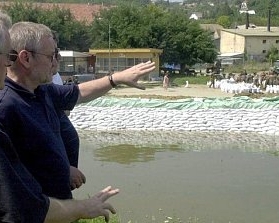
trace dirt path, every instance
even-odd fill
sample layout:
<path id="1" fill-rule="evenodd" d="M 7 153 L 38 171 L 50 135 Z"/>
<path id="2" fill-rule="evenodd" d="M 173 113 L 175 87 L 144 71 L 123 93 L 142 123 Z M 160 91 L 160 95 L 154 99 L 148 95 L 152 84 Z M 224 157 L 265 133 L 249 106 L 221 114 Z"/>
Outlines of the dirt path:
<path id="1" fill-rule="evenodd" d="M 234 94 L 227 93 L 223 92 L 219 89 L 214 89 L 209 87 L 205 85 L 189 85 L 187 88 L 183 87 L 172 87 L 167 90 L 164 90 L 162 86 L 158 87 L 148 88 L 145 90 L 141 90 L 133 88 L 123 88 L 113 89 L 107 94 L 109 95 L 122 96 L 146 96 L 150 95 L 170 97 L 198 97 L 219 98 L 232 97 Z"/>

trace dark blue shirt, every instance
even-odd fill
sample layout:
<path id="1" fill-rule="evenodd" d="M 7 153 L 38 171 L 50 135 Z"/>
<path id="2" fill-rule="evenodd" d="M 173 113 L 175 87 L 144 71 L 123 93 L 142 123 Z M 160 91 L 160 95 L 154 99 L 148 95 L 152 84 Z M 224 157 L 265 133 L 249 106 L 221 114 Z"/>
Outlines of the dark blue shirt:
<path id="1" fill-rule="evenodd" d="M 77 132 L 75 128 L 64 111 L 58 111 L 58 113 L 60 117 L 60 126 L 61 136 L 63 140 L 64 145 L 66 149 L 67 156 L 69 160 L 70 165 L 75 167 L 77 168 L 78 167 L 79 151 L 79 137 Z"/>
<path id="2" fill-rule="evenodd" d="M 66 151 L 69 161 L 70 165 L 75 167 L 77 168 L 78 167 L 79 149 L 79 137 L 77 132 L 75 128 L 69 119 L 67 115 L 64 111 L 65 110 L 61 110 L 58 108 L 56 108 L 60 121 L 60 127 L 61 135 Z"/>
<path id="3" fill-rule="evenodd" d="M 0 124 L 0 195 L 0 222 L 27 223 L 40 223 L 44 222 L 45 217 L 47 213 L 49 206 L 49 200 L 46 196 L 42 195 L 42 189 L 38 183 L 30 174 L 20 161 L 15 150 L 14 149 L 9 138 L 6 133 L 2 131 L 2 128 Z"/>
<path id="4" fill-rule="evenodd" d="M 22 162 L 39 183 L 42 187 L 44 194 L 51 197 L 55 197 L 61 199 L 67 199 L 72 197 L 70 186 L 70 181 L 69 162 L 61 135 L 59 115 L 57 114 L 57 110 L 72 110 L 77 102 L 79 91 L 77 85 L 66 85 L 62 86 L 50 84 L 40 86 L 32 93 L 19 85 L 7 77 L 5 83 L 5 88 L 0 91 L 0 121 L 4 126 Z"/>

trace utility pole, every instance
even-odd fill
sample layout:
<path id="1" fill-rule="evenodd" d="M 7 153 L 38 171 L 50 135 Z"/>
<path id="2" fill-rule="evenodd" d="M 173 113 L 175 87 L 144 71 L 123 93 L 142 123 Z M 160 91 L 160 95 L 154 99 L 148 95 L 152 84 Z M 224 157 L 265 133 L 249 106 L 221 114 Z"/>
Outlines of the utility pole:
<path id="1" fill-rule="evenodd" d="M 267 31 L 270 32 L 271 31 L 270 26 L 271 28 L 271 2 L 269 2 L 268 11 L 268 16 L 267 27 Z"/>
<path id="2" fill-rule="evenodd" d="M 248 10 L 248 8 L 246 0 L 241 4 L 241 7 L 239 12 L 242 14 L 242 13 L 246 13 L 246 29 L 250 28 L 249 27 L 249 22 L 250 24 L 249 19 L 249 14 L 255 14 L 255 11 L 253 10 Z"/>
<path id="3" fill-rule="evenodd" d="M 110 33 L 111 35 L 111 30 L 110 21 L 109 24 L 109 28 L 108 26 L 109 30 L 108 29 L 109 33 L 109 74 L 111 71 L 111 38 Z"/>

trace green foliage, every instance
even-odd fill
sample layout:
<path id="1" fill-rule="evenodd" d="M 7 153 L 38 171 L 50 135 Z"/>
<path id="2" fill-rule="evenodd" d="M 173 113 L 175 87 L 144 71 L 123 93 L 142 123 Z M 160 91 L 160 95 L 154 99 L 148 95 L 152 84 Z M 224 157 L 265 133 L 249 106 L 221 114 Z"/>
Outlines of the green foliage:
<path id="1" fill-rule="evenodd" d="M 40 15 L 40 9 L 37 7 L 33 5 L 29 2 L 17 1 L 9 5 L 4 6 L 5 11 L 9 14 L 12 19 L 13 23 L 15 23 L 19 21 L 24 21 L 37 22 L 37 19 Z"/>
<path id="2" fill-rule="evenodd" d="M 172 75 L 170 76 L 172 84 L 173 83 L 177 86 L 185 86 L 186 79 L 188 81 L 190 82 L 188 83 L 195 84 L 200 84 L 205 85 L 209 79 L 209 77 L 207 76 L 186 76 L 181 74 L 179 75 L 175 74 L 177 75 Z"/>
<path id="3" fill-rule="evenodd" d="M 262 71 L 268 71 L 270 68 L 270 64 L 267 62 L 260 63 L 253 61 L 249 61 L 242 65 L 238 65 L 228 66 L 224 68 L 224 72 L 227 73 L 240 73 L 244 71 L 242 70 L 246 70 L 247 73 L 252 73 Z"/>
<path id="4" fill-rule="evenodd" d="M 129 3 L 127 4 L 133 3 L 131 4 L 142 5 L 149 4 L 150 2 L 150 0 L 31 0 L 29 1 L 40 3 L 72 3 L 95 4 L 96 4 L 115 5 Z M 21 0 L 23 1 L 25 0 Z"/>
<path id="5" fill-rule="evenodd" d="M 231 20 L 229 16 L 220 16 L 217 20 L 217 24 L 218 24 L 224 27 L 225 28 L 230 28 L 231 26 Z"/>
<path id="6" fill-rule="evenodd" d="M 113 8 L 109 10 L 105 10 L 100 13 L 100 17 L 94 20 L 91 27 L 91 32 L 96 34 L 92 38 L 92 48 L 108 48 L 109 36 L 110 33 L 110 48 L 156 48 L 163 49 L 163 53 L 161 57 L 161 63 L 166 62 L 180 64 L 183 72 L 186 65 L 190 66 L 198 62 L 212 62 L 215 60 L 217 53 L 210 34 L 202 29 L 197 22 L 190 21 L 182 10 L 167 10 L 163 7 L 154 5 L 150 5 L 143 7 L 138 7 L 126 4 Z"/>
<path id="7" fill-rule="evenodd" d="M 212 18 L 216 18 L 222 16 L 232 16 L 234 15 L 233 10 L 229 5 L 227 1 L 222 1 L 222 4 L 221 2 L 217 4 L 213 7 L 212 5 L 211 8 L 209 15 Z"/>
<path id="8" fill-rule="evenodd" d="M 12 19 L 14 23 L 21 21 L 27 21 L 36 22 L 44 24 L 48 26 L 53 30 L 57 31 L 59 35 L 59 45 L 61 49 L 67 49 L 83 51 L 88 51 L 90 44 L 90 38 L 89 28 L 84 22 L 80 22 L 76 20 L 68 9 L 62 9 L 55 5 L 51 8 L 47 9 L 43 9 L 34 5 L 30 2 L 20 1 L 16 1 L 5 7 L 5 9 Z"/>
<path id="9" fill-rule="evenodd" d="M 115 3 L 118 7 L 112 7 L 110 10 L 106 9 L 101 12 L 89 26 L 84 22 L 76 21 L 70 11 L 65 9 L 61 9 L 56 6 L 46 10 L 35 6 L 28 2 L 22 0 L 18 0 L 8 6 L 7 10 L 14 22 L 21 21 L 28 21 L 39 22 L 45 24 L 54 30 L 58 31 L 60 40 L 59 45 L 61 49 L 68 49 L 82 51 L 88 51 L 89 48 L 108 48 L 110 43 L 110 48 L 156 48 L 163 49 L 163 53 L 160 58 L 162 63 L 167 62 L 169 63 L 180 64 L 182 73 L 186 67 L 190 66 L 198 62 L 206 62 L 210 63 L 215 60 L 217 53 L 211 38 L 211 34 L 201 29 L 198 23 L 203 21 L 193 21 L 188 19 L 188 10 L 182 7 L 178 7 L 174 4 L 148 4 L 149 0 L 113 0 L 101 1 L 107 4 Z M 238 4 L 243 1 L 233 0 L 222 1 L 212 0 L 215 5 L 211 6 L 204 0 L 197 1 L 197 9 L 202 9 L 204 14 L 208 16 L 206 22 L 212 23 L 216 22 L 226 28 L 231 27 L 235 24 L 245 23 L 245 16 L 239 14 L 239 7 L 233 4 Z M 250 16 L 250 22 L 259 25 L 266 25 L 266 17 L 262 16 L 257 10 L 265 11 L 271 7 L 274 19 L 277 12 L 279 18 L 278 7 L 274 0 L 251 0 L 248 7 L 257 11 L 257 14 Z M 97 0 L 85 1 L 94 4 L 99 3 Z M 272 22 L 279 24 L 278 18 L 276 23 L 272 18 Z M 50 2 L 64 2 L 53 0 Z M 84 2 L 81 0 L 74 2 Z"/>
<path id="10" fill-rule="evenodd" d="M 217 18 L 221 16 L 229 16 L 231 22 L 232 20 L 232 25 L 245 24 L 246 18 L 245 14 L 240 14 L 239 12 L 241 4 L 245 0 L 228 0 L 224 1 L 216 0 L 211 0 L 210 2 L 215 5 L 209 5 L 207 0 L 202 0 L 198 1 L 194 0 L 187 0 L 187 3 L 191 3 L 193 2 L 197 3 L 197 7 L 191 8 L 191 11 L 199 12 L 203 14 L 203 18 L 201 22 L 211 23 L 215 23 Z M 279 7 L 278 0 L 248 0 L 248 10 L 255 10 L 256 14 L 250 16 L 250 23 L 253 23 L 258 26 L 262 26 L 267 24 L 268 9 L 271 8 L 271 26 L 279 26 Z M 185 6 L 185 10 L 188 11 L 187 6 Z M 211 22 L 207 22 L 207 20 L 211 20 Z"/>
<path id="11" fill-rule="evenodd" d="M 267 56 L 266 56 L 268 60 L 268 63 L 269 61 L 271 65 L 274 61 L 275 61 L 279 59 L 278 49 L 274 46 L 272 46 L 267 53 Z"/>
<path id="12" fill-rule="evenodd" d="M 79 220 L 73 223 L 103 223 L 105 222 L 104 217 L 99 217 L 97 218 L 91 219 L 85 220 L 87 219 Z M 118 218 L 116 217 L 118 216 L 110 216 L 110 221 L 108 222 L 113 223 L 118 223 L 120 222 Z"/>

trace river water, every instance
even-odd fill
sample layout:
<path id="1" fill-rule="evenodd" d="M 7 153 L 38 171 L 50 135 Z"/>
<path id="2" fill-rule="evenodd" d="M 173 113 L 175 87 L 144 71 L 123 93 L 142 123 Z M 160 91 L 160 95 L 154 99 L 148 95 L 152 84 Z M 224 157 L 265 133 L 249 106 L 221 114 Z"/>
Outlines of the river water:
<path id="1" fill-rule="evenodd" d="M 159 132 L 133 131 L 107 132 L 79 131 L 81 142 L 79 167 L 85 174 L 87 178 L 87 183 L 73 193 L 76 198 L 86 198 L 108 185 L 120 188 L 120 194 L 109 201 L 116 207 L 121 222 L 168 222 L 231 223 L 279 223 L 279 144 L 275 136 L 253 134 L 215 133 L 183 132 Z"/>

